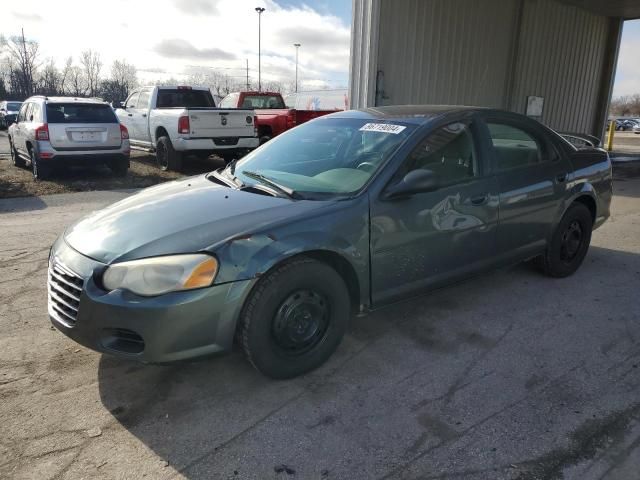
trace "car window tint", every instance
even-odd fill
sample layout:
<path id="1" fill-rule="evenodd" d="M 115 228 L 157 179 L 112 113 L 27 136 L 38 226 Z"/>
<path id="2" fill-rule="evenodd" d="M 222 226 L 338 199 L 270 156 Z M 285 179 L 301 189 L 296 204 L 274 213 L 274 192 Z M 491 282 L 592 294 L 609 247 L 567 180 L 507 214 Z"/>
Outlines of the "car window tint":
<path id="1" fill-rule="evenodd" d="M 48 123 L 97 123 L 101 124 L 108 123 L 117 123 L 116 117 L 111 107 L 105 104 L 88 104 L 66 103 L 56 103 L 54 104 L 47 104 L 46 110 Z"/>
<path id="2" fill-rule="evenodd" d="M 180 88 L 174 89 L 169 89 L 163 88 L 158 91 L 158 95 L 156 103 L 158 108 L 174 108 L 178 107 L 185 108 L 210 107 L 215 107 L 215 103 L 209 90 L 193 90 Z"/>
<path id="3" fill-rule="evenodd" d="M 496 168 L 501 171 L 538 164 L 542 161 L 542 153 L 540 145 L 532 135 L 520 128 L 514 126 L 496 122 L 487 123 L 496 156 Z"/>
<path id="4" fill-rule="evenodd" d="M 136 108 L 142 109 L 146 109 L 149 107 L 150 91 L 146 90 L 142 90 L 138 98 Z"/>
<path id="5" fill-rule="evenodd" d="M 270 109 L 282 109 L 286 108 L 283 100 L 280 96 L 270 95 L 249 95 L 244 98 L 242 105 L 239 107 L 242 108 Z"/>
<path id="6" fill-rule="evenodd" d="M 139 94 L 139 92 L 134 92 L 128 99 L 126 102 L 125 107 L 128 108 L 136 108 L 136 105 Z"/>
<path id="7" fill-rule="evenodd" d="M 465 181 L 478 175 L 478 162 L 474 147 L 472 135 L 467 125 L 460 123 L 454 123 L 441 128 L 427 136 L 409 156 L 408 171 L 419 169 L 431 170 L 435 174 L 439 184 L 449 185 Z"/>

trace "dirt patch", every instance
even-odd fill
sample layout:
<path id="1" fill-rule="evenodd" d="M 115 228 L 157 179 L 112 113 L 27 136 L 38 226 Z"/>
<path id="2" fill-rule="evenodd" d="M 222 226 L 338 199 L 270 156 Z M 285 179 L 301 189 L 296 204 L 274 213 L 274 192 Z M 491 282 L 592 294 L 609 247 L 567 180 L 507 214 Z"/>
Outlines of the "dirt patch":
<path id="1" fill-rule="evenodd" d="M 183 172 L 163 172 L 156 165 L 154 156 L 140 152 L 133 152 L 131 159 L 131 165 L 127 176 L 122 178 L 117 177 L 105 166 L 79 167 L 69 167 L 55 171 L 50 178 L 44 181 L 34 181 L 31 171 L 26 168 L 18 168 L 13 165 L 9 156 L 0 155 L 0 198 L 8 198 L 84 191 L 145 188 L 157 184 L 190 175 L 195 175 L 217 169 L 224 165 L 223 160 L 213 157 L 204 160 L 193 158 L 185 159 Z"/>

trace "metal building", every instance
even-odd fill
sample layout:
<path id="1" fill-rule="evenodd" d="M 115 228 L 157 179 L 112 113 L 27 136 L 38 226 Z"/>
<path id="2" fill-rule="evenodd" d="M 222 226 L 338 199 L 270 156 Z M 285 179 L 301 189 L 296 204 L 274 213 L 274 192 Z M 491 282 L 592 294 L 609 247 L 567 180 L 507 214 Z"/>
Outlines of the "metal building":
<path id="1" fill-rule="evenodd" d="M 623 23 L 625 19 L 640 18 L 640 0 L 353 0 L 353 12 L 350 81 L 351 108 L 396 104 L 453 104 L 495 107 L 528 114 L 557 130 L 601 135 L 606 121 L 612 90 Z"/>

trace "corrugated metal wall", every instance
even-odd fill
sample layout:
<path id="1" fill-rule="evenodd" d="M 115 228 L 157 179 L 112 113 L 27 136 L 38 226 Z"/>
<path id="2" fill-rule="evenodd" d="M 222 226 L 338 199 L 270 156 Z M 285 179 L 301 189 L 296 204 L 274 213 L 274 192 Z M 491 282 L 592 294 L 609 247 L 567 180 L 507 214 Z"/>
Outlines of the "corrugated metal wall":
<path id="1" fill-rule="evenodd" d="M 525 0 L 524 6 L 513 90 L 510 106 L 512 110 L 524 113 L 526 109 L 526 96 L 533 95 L 545 98 L 542 122 L 555 129 L 562 131 L 589 132 L 594 128 L 598 99 L 602 84 L 610 22 L 607 17 L 596 15 L 579 8 L 548 0 Z"/>
<path id="2" fill-rule="evenodd" d="M 460 104 L 504 107 L 507 103 L 505 96 L 509 71 L 517 3 L 512 0 L 485 0 L 481 1 L 455 0 L 382 0 L 380 11 L 380 20 L 378 68 L 384 75 L 383 92 L 379 92 L 377 103 L 382 105 L 397 104 Z"/>
<path id="3" fill-rule="evenodd" d="M 543 123 L 560 130 L 582 132 L 597 132 L 598 100 L 603 88 L 608 36 L 611 23 L 608 18 L 553 0 L 380 0 L 379 17 L 377 68 L 370 68 L 369 83 L 379 70 L 375 99 L 368 97 L 379 105 L 402 104 L 461 104 L 506 108 L 525 114 L 527 96 L 544 96 Z"/>

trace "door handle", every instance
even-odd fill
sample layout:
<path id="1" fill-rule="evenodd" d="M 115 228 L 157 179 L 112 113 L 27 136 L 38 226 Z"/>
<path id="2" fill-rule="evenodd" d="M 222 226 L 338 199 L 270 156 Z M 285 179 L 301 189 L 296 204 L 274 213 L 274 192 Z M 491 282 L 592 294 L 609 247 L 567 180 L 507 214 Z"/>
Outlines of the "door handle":
<path id="1" fill-rule="evenodd" d="M 127 114 L 129 115 L 127 116 L 132 117 L 132 114 L 130 113 Z"/>
<path id="2" fill-rule="evenodd" d="M 563 183 L 567 180 L 568 176 L 568 173 L 564 173 L 557 175 L 556 179 L 558 183 Z"/>
<path id="3" fill-rule="evenodd" d="M 146 118 L 148 116 L 146 115 L 148 114 L 144 113 L 143 112 L 142 117 Z"/>
<path id="4" fill-rule="evenodd" d="M 485 194 L 481 195 L 475 196 L 470 199 L 471 204 L 475 206 L 479 206 L 483 205 L 487 203 L 489 198 L 488 194 Z"/>

